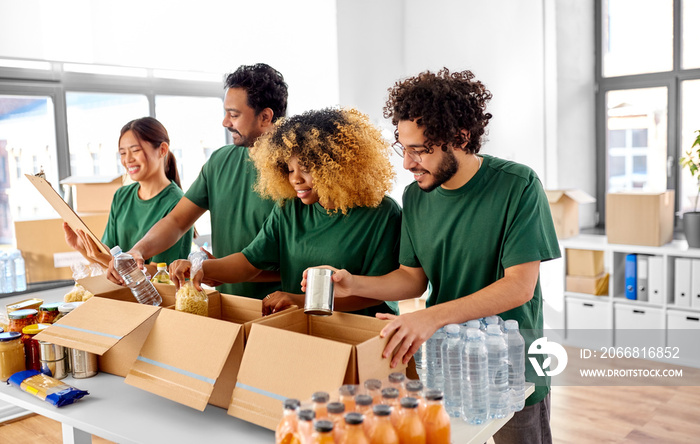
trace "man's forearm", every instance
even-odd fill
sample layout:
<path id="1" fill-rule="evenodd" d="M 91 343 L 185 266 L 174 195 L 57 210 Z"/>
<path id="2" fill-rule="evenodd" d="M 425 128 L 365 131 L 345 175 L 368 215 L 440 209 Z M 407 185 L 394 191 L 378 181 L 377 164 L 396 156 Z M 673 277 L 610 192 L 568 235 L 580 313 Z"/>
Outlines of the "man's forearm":
<path id="1" fill-rule="evenodd" d="M 425 291 L 427 287 L 427 279 L 421 268 L 413 268 L 401 266 L 400 268 L 385 275 L 381 276 L 354 276 L 354 287 L 352 293 L 356 296 L 384 301 L 397 301 L 416 298 L 421 296 Z"/>

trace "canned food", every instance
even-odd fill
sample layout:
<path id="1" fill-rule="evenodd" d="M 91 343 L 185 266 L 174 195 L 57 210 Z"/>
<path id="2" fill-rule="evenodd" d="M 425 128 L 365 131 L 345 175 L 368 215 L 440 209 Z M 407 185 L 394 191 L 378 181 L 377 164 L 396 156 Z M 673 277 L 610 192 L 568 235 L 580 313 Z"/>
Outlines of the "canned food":
<path id="1" fill-rule="evenodd" d="M 333 310 L 334 304 L 333 291 L 332 270 L 324 268 L 309 268 L 307 271 L 307 280 L 304 311 L 306 314 L 324 316 L 331 315 Z"/>
<path id="2" fill-rule="evenodd" d="M 50 372 L 51 376 L 57 379 L 62 379 L 66 377 L 69 371 L 67 349 L 62 346 L 43 341 L 39 341 L 41 369 L 40 372 L 45 373 Z"/>
<path id="3" fill-rule="evenodd" d="M 96 354 L 76 349 L 70 349 L 70 365 L 73 378 L 80 379 L 88 378 L 94 376 L 98 373 L 98 360 Z"/>
<path id="4" fill-rule="evenodd" d="M 38 313 L 36 309 L 24 309 L 20 310 L 16 310 L 12 312 L 8 313 L 8 317 L 9 321 L 8 330 L 17 332 L 22 333 L 22 329 L 27 326 L 38 323 L 36 321 L 37 312 Z"/>

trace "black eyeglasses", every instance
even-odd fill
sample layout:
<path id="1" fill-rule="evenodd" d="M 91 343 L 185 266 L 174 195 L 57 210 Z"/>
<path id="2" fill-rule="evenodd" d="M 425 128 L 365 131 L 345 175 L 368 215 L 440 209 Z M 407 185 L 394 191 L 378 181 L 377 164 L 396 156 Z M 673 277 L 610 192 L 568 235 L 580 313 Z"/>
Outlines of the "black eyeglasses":
<path id="1" fill-rule="evenodd" d="M 420 164 L 422 160 L 421 155 L 428 152 L 426 151 L 421 151 L 421 152 L 411 149 L 407 150 L 401 143 L 397 141 L 397 142 L 393 143 L 392 146 L 395 152 L 403 159 L 406 153 L 410 159 Z"/>

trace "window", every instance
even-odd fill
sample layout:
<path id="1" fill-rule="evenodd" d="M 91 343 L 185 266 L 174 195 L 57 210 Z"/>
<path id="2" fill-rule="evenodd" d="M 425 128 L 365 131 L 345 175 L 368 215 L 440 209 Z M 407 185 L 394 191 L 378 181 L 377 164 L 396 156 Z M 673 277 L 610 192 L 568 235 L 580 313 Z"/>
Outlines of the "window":
<path id="1" fill-rule="evenodd" d="M 695 130 L 700 130 L 700 32 L 695 25 L 700 22 L 700 0 L 596 0 L 596 23 L 598 39 L 596 63 L 598 148 L 600 171 L 598 179 L 598 211 L 604 222 L 605 193 L 630 190 L 657 191 L 675 188 L 677 216 L 689 210 L 694 202 L 697 186 L 688 173 L 680 168 L 679 159 L 691 146 Z"/>

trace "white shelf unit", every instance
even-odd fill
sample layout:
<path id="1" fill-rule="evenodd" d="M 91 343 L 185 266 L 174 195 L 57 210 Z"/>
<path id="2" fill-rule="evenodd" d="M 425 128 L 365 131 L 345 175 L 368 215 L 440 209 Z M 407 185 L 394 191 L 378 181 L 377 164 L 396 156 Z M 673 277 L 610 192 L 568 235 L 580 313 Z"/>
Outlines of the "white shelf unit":
<path id="1" fill-rule="evenodd" d="M 689 248 L 685 240 L 676 240 L 658 247 L 616 244 L 608 244 L 606 235 L 581 235 L 572 238 L 559 241 L 565 262 L 567 249 L 595 250 L 603 252 L 606 272 L 610 274 L 608 295 L 600 296 L 564 291 L 566 343 L 582 347 L 620 346 L 649 347 L 678 346 L 681 358 L 662 360 L 674 364 L 700 367 L 700 350 L 697 345 L 700 335 L 700 249 Z M 654 286 L 649 282 L 649 300 L 630 300 L 625 297 L 625 259 L 628 254 L 646 255 L 653 258 L 649 264 L 649 279 L 654 272 Z M 691 286 L 684 290 L 691 292 L 681 299 L 680 295 L 673 295 L 676 290 L 676 262 L 677 258 L 691 260 Z M 679 305 L 678 299 L 686 301 Z"/>

